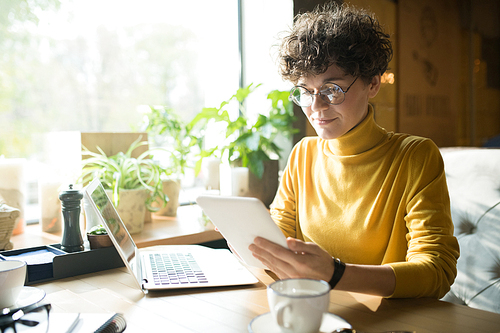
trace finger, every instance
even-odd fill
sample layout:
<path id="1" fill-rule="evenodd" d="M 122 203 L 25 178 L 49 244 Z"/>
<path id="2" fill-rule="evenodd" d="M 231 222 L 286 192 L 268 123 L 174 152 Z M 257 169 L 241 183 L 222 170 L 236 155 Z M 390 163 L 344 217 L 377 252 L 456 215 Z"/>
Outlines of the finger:
<path id="1" fill-rule="evenodd" d="M 287 237 L 287 244 L 290 250 L 296 253 L 311 254 L 316 255 L 320 255 L 324 252 L 317 244 L 308 242 L 305 242 L 301 240 L 289 237 L 288 239 Z"/>
<path id="2" fill-rule="evenodd" d="M 301 253 L 297 253 L 265 239 L 257 237 L 254 244 L 253 243 L 252 251 L 257 254 L 262 258 L 266 260 L 266 264 L 272 271 L 281 271 L 283 275 L 290 277 L 296 277 L 297 273 L 298 273 L 296 268 L 298 265 L 302 266 L 305 259 Z"/>
<path id="3" fill-rule="evenodd" d="M 333 270 L 333 262 L 330 255 L 320 247 L 313 243 L 304 242 L 300 240 L 289 238 L 287 240 L 288 249 L 276 244 L 261 238 L 256 238 L 255 243 L 251 245 L 251 249 L 269 269 L 276 273 L 281 278 L 288 277 L 293 278 L 308 277 L 306 278 L 325 279 L 331 277 Z"/>
<path id="4" fill-rule="evenodd" d="M 264 265 L 274 272 L 281 278 L 285 278 L 290 277 L 290 271 L 294 270 L 292 265 L 288 262 L 286 260 L 282 260 L 283 255 L 280 256 L 276 254 L 277 249 L 278 250 L 292 253 L 287 249 L 286 249 L 281 246 L 263 239 L 257 241 L 260 245 L 260 246 L 254 243 L 249 246 L 249 248 L 252 252 L 253 256 L 260 260 Z"/>
<path id="5" fill-rule="evenodd" d="M 256 237 L 254 240 L 254 244 L 255 244 L 260 247 L 266 248 L 273 247 L 280 247 L 284 248 L 282 246 L 268 240 L 262 237 Z"/>
<path id="6" fill-rule="evenodd" d="M 292 277 L 287 273 L 287 272 L 279 268 L 279 264 L 278 266 L 275 261 L 271 260 L 270 259 L 269 261 L 267 257 L 259 256 L 258 254 L 254 253 L 253 252 L 253 256 L 262 262 L 269 270 L 274 272 L 280 279 L 284 279 Z"/>
<path id="7" fill-rule="evenodd" d="M 331 258 L 329 254 L 317 245 L 313 243 L 304 242 L 300 240 L 292 238 L 287 238 L 288 249 L 262 238 L 258 237 L 254 240 L 253 251 L 261 257 L 265 261 L 265 265 L 281 277 L 284 276 L 292 278 L 305 277 L 311 277 L 315 278 L 325 275 L 324 270 L 330 270 L 329 265 Z"/>
<path id="8" fill-rule="evenodd" d="M 260 246 L 254 243 L 249 246 L 249 250 L 252 252 L 253 256 L 266 263 L 266 267 L 267 266 L 271 269 L 277 266 L 277 262 L 281 260 L 276 256 L 276 254 L 274 251 L 273 246 L 262 246 L 262 243 Z"/>
<path id="9" fill-rule="evenodd" d="M 293 260 L 293 257 L 295 253 L 284 247 L 278 244 L 272 242 L 260 237 L 256 237 L 254 241 L 254 245 L 260 249 L 264 250 L 267 252 L 271 253 L 273 256 L 278 258 L 286 262 Z"/>

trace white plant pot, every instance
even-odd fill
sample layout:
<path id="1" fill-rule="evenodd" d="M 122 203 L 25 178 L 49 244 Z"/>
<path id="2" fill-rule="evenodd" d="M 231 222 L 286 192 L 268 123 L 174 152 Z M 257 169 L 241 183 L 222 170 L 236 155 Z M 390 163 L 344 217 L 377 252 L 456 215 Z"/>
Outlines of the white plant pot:
<path id="1" fill-rule="evenodd" d="M 210 158 L 204 159 L 202 165 L 202 169 L 205 188 L 209 190 L 220 190 L 220 168 L 221 160 L 217 158 L 211 157 Z"/>
<path id="2" fill-rule="evenodd" d="M 260 179 L 252 173 L 245 167 L 232 167 L 227 164 L 220 164 L 220 191 L 221 195 L 230 196 L 239 196 L 254 197 L 259 199 L 268 207 L 272 202 L 276 194 L 279 182 L 278 178 L 279 162 L 278 160 L 270 160 L 264 162 L 264 173 L 261 179 Z"/>
<path id="3" fill-rule="evenodd" d="M 227 164 L 220 164 L 220 191 L 221 195 L 228 196 L 247 196 L 249 187 L 249 169 L 246 167 L 232 167 Z"/>
<path id="4" fill-rule="evenodd" d="M 159 199 L 154 205 L 162 208 L 155 214 L 162 216 L 169 216 L 173 217 L 177 216 L 177 210 L 180 204 L 179 201 L 179 197 L 181 185 L 179 180 L 164 180 L 162 184 L 162 188 L 163 192 L 169 198 L 167 203 L 163 208 L 163 201 Z"/>
<path id="5" fill-rule="evenodd" d="M 136 234 L 142 232 L 144 225 L 146 206 L 145 202 L 149 193 L 148 189 L 143 189 L 125 190 L 121 189 L 119 193 L 119 204 L 116 208 L 119 215 L 128 230 L 129 234 Z M 112 199 L 113 195 L 111 190 L 106 190 L 108 196 Z"/>

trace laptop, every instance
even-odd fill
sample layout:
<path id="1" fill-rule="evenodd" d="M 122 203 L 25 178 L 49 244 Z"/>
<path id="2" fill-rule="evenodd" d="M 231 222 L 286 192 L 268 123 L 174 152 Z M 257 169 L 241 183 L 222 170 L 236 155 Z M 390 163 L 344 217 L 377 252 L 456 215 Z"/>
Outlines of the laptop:
<path id="1" fill-rule="evenodd" d="M 228 249 L 214 249 L 199 245 L 167 245 L 154 249 L 138 249 L 99 180 L 95 178 L 84 190 L 84 194 L 89 201 L 100 221 L 107 231 L 116 249 L 128 270 L 134 277 L 138 287 L 145 293 L 150 290 L 158 290 L 249 285 L 260 282 Z"/>

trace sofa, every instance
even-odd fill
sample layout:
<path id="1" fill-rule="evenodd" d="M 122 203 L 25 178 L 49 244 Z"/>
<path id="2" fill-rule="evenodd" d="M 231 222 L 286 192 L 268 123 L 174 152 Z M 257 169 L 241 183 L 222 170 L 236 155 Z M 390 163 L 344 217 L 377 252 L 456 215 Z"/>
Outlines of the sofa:
<path id="1" fill-rule="evenodd" d="M 472 148 L 441 148 L 451 203 L 451 212 L 457 238 L 460 246 L 460 257 L 457 264 L 457 277 L 449 292 L 442 300 L 457 303 L 484 310 L 500 313 L 500 149 Z"/>

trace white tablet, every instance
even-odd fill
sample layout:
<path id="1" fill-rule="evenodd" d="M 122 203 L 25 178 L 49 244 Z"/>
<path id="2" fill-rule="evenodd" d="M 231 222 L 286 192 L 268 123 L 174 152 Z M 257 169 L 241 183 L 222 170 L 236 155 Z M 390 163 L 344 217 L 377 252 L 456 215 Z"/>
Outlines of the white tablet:
<path id="1" fill-rule="evenodd" d="M 265 205 L 258 198 L 230 196 L 202 195 L 197 198 L 196 201 L 234 250 L 247 265 L 262 268 L 267 268 L 259 260 L 254 257 L 248 248 L 253 242 L 255 237 L 259 236 L 287 248 L 286 237 L 272 219 Z"/>

